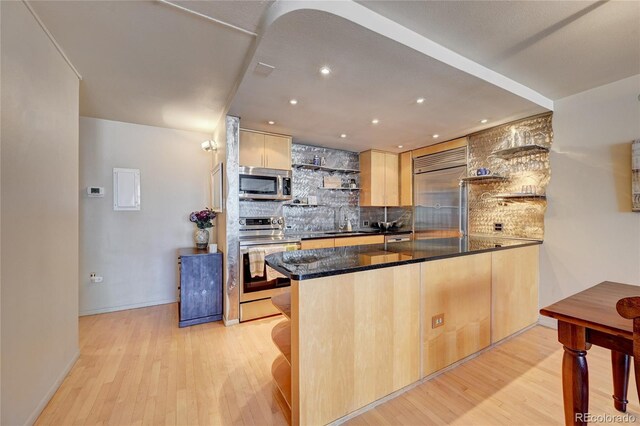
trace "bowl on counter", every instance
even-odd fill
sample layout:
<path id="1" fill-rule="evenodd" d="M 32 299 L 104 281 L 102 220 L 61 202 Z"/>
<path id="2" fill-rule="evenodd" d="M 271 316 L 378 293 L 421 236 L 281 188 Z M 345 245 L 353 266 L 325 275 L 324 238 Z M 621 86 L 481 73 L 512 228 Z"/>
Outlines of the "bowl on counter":
<path id="1" fill-rule="evenodd" d="M 396 221 L 388 222 L 381 222 L 383 221 L 374 223 L 374 227 L 376 227 L 382 231 L 384 232 L 402 227 L 403 223 L 403 222 Z"/>

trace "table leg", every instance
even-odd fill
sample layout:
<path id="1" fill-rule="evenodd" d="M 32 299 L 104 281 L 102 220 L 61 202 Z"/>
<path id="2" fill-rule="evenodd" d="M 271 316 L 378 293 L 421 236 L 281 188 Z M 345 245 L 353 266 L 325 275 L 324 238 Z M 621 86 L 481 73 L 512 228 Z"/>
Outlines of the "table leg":
<path id="1" fill-rule="evenodd" d="M 630 356 L 626 354 L 613 350 L 611 350 L 611 357 L 613 377 L 613 382 L 614 392 L 613 396 L 614 402 L 614 406 L 618 411 L 625 412 L 628 403 L 627 396 L 630 367 Z"/>
<path id="2" fill-rule="evenodd" d="M 586 328 L 559 321 L 558 326 L 558 334 L 559 340 L 564 346 L 564 352 L 562 366 L 563 397 L 564 403 L 565 423 L 567 426 L 574 425 L 587 426 L 586 420 L 588 411 L 588 371 L 586 355 L 589 345 L 586 341 Z"/>

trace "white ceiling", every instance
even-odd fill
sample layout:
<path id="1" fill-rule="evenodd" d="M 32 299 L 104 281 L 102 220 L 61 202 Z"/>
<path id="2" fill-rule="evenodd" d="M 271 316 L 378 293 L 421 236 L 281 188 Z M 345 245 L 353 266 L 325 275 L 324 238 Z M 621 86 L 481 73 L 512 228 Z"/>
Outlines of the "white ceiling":
<path id="1" fill-rule="evenodd" d="M 255 37 L 154 1 L 36 1 L 30 3 L 83 77 L 81 82 L 80 115 L 178 129 L 212 132 L 231 95 L 234 85 L 241 74 L 244 60 Z M 267 4 L 263 2 L 211 2 L 204 4 L 194 4 L 200 11 L 252 31 L 256 29 L 258 21 Z"/>
<path id="2" fill-rule="evenodd" d="M 372 148 L 401 151 L 464 135 L 485 127 L 546 111 L 540 106 L 371 31 L 331 14 L 308 9 L 287 14 L 276 21 L 267 31 L 232 103 L 230 114 L 240 116 L 243 127 L 293 135 L 296 141 L 358 151 Z M 272 65 L 276 68 L 267 78 L 252 71 L 258 61 Z M 329 77 L 320 76 L 319 68 L 326 64 L 334 71 Z M 418 96 L 426 99 L 422 106 L 415 103 Z M 296 107 L 289 104 L 291 97 L 298 100 Z M 483 125 L 478 122 L 485 117 L 490 123 Z M 380 124 L 371 124 L 372 118 L 379 118 Z M 342 132 L 349 136 L 344 139 L 339 137 Z M 274 120 L 277 124 L 269 125 L 267 120 Z M 433 134 L 441 135 L 437 140 L 432 139 Z"/>
<path id="3" fill-rule="evenodd" d="M 292 12 L 263 27 L 277 8 L 298 4 L 327 9 L 348 9 L 357 13 L 380 14 L 420 34 L 427 45 L 433 41 L 511 79 L 553 100 L 632 75 L 640 73 L 640 2 L 587 2 L 383 1 L 341 2 L 209 1 L 175 1 L 179 5 L 255 33 L 265 32 L 254 56 L 256 37 L 152 0 L 136 1 L 35 1 L 31 4 L 82 76 L 80 115 L 179 129 L 211 132 L 221 115 L 231 104 L 231 113 L 241 115 L 243 126 L 291 134 L 299 141 L 356 150 L 374 147 L 391 149 L 402 143 L 403 150 L 444 140 L 544 110 L 536 104 L 356 24 L 329 13 L 308 10 Z M 268 78 L 252 72 L 257 60 L 278 67 Z M 326 63 L 335 71 L 328 79 L 320 78 L 317 68 Z M 287 102 L 293 95 L 301 101 L 294 109 Z M 418 95 L 427 98 L 422 106 L 414 104 Z M 380 125 L 373 127 L 369 120 L 379 117 Z M 484 126 L 477 122 L 483 117 L 492 120 Z M 279 123 L 273 127 L 266 124 L 271 118 Z M 347 133 L 349 138 L 339 139 L 339 133 Z M 430 134 L 441 134 L 437 141 Z"/>
<path id="4" fill-rule="evenodd" d="M 377 1 L 358 1 L 378 13 L 472 60 L 519 82 L 554 100 L 640 73 L 640 1 L 460 1 Z"/>

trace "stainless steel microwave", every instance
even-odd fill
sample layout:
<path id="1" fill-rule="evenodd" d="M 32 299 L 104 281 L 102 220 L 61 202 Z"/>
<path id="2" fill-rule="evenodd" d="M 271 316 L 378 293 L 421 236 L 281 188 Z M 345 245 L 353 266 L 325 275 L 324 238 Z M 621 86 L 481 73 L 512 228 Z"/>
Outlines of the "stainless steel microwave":
<path id="1" fill-rule="evenodd" d="M 292 197 L 292 174 L 290 170 L 283 170 L 249 167 L 241 166 L 239 169 L 239 199 L 269 200 L 290 200 Z"/>

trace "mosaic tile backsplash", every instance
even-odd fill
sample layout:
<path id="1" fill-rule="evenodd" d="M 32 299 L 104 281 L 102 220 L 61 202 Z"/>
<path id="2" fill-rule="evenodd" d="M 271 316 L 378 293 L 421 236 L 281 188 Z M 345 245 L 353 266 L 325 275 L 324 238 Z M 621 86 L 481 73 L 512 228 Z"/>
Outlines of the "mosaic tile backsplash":
<path id="1" fill-rule="evenodd" d="M 359 192 L 339 189 L 322 189 L 324 177 L 333 175 L 327 171 L 293 168 L 292 173 L 292 197 L 306 203 L 309 197 L 317 196 L 317 206 L 294 206 L 291 202 L 259 201 L 244 200 L 240 202 L 240 216 L 283 216 L 288 229 L 292 231 L 325 231 L 337 229 L 344 215 L 351 221 L 353 229 L 363 228 L 363 219 L 371 223 L 384 220 L 384 208 L 359 208 Z M 329 168 L 359 170 L 359 153 L 300 144 L 292 144 L 292 164 L 313 164 L 314 155 L 324 159 L 324 165 Z M 411 208 L 388 208 L 387 220 L 402 220 L 404 229 L 411 229 Z M 339 177 L 346 186 L 353 180 L 358 188 L 360 180 L 359 174 L 334 173 L 333 176 Z"/>
<path id="2" fill-rule="evenodd" d="M 468 164 L 469 176 L 476 175 L 477 170 L 483 168 L 489 169 L 490 174 L 501 176 L 504 180 L 490 180 L 469 182 L 469 233 L 474 234 L 509 237 L 540 239 L 544 239 L 544 216 L 547 204 L 546 197 L 546 188 L 550 179 L 549 152 L 553 141 L 552 112 L 503 125 L 468 136 Z M 500 226 L 502 231 L 497 230 Z"/>

